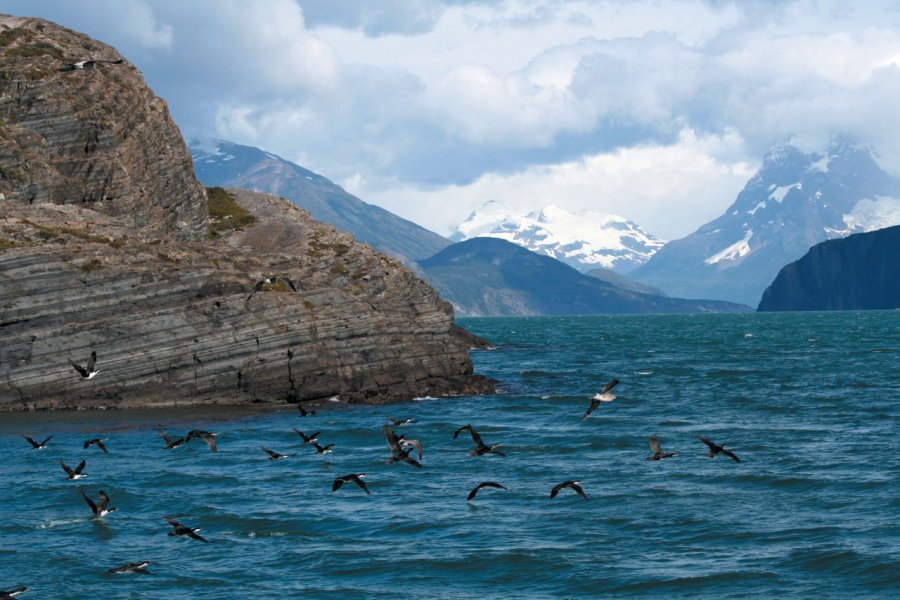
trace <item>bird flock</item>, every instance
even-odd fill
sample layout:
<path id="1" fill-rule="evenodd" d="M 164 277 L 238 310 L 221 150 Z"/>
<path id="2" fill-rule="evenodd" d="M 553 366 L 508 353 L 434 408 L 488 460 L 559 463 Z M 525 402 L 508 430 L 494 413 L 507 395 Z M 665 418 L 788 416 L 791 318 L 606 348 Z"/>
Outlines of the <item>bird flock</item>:
<path id="1" fill-rule="evenodd" d="M 418 423 L 414 418 L 397 418 L 387 415 L 382 428 L 390 454 L 387 464 L 402 462 L 419 469 L 423 468 L 424 444 L 419 440 L 407 438 L 406 433 L 398 435 L 395 430 Z M 212 454 L 218 452 L 217 433 L 194 428 L 182 437 L 172 437 L 160 428 L 159 432 L 165 450 L 175 450 L 195 439 L 204 440 Z M 502 444 L 487 444 L 472 424 L 465 424 L 455 430 L 452 436 L 455 441 L 465 431 L 470 435 L 474 446 L 468 453 L 473 457 L 482 457 L 487 455 L 506 456 L 500 449 Z M 99 490 L 95 501 L 83 489 L 78 491 L 91 512 L 90 519 L 102 520 L 118 509 L 110 505 L 111 499 L 105 491 Z M 199 534 L 200 528 L 186 525 L 169 516 L 163 516 L 164 520 L 172 527 L 167 536 L 184 537 L 204 543 L 211 542 Z M 317 455 L 332 453 L 335 443 L 319 444 L 320 431 L 307 433 L 295 427 L 293 431 L 302 441 L 302 445 L 311 447 Z M 372 494 L 365 480 L 367 473 L 349 473 L 334 478 L 331 484 L 332 493 L 337 492 L 347 483 L 353 483 L 368 496 Z M 581 420 L 587 419 L 600 404 L 615 400 L 612 390 L 620 383 L 618 379 L 612 379 L 591 399 L 591 403 Z M 570 490 L 587 501 L 588 497 L 579 480 L 564 480 L 552 486 L 549 495 L 551 500 L 564 490 Z M 721 454 L 739 463 L 741 459 L 732 451 L 704 436 L 696 438 L 708 448 L 707 457 L 714 458 Z M 107 573 L 126 574 L 150 574 L 148 560 L 108 568 Z M 677 453 L 663 450 L 656 435 L 651 435 L 649 441 L 651 454 L 645 458 L 649 461 L 657 461 L 674 457 Z M 89 476 L 85 471 L 87 460 L 83 459 L 73 468 L 60 459 L 60 464 L 69 482 Z M 482 481 L 472 488 L 465 500 L 471 503 L 483 489 L 510 490 L 497 481 Z M 96 353 L 92 352 L 88 362 L 85 366 L 69 361 L 84 380 L 96 375 Z M 104 438 L 94 438 L 82 442 L 83 449 L 87 450 L 93 446 L 105 454 L 110 453 Z M 45 450 L 52 439 L 52 435 L 39 442 L 27 435 L 21 435 L 34 451 Z M 289 459 L 291 455 L 261 445 L 260 450 L 271 460 Z M 0 591 L 0 600 L 13 597 L 26 591 L 28 587 L 22 586 L 9 591 Z M 313 417 L 317 413 L 297 403 L 298 417 Z"/>

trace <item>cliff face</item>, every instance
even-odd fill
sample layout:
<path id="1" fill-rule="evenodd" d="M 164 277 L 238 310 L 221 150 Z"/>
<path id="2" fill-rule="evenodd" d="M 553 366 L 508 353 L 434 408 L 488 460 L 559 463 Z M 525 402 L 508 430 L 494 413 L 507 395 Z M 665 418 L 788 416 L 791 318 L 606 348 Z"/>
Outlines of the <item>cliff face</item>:
<path id="1" fill-rule="evenodd" d="M 486 392 L 492 387 L 472 373 L 468 341 L 454 331 L 452 309 L 434 290 L 397 262 L 316 221 L 283 199 L 232 189 L 235 199 L 259 220 L 252 226 L 207 242 L 182 242 L 167 236 L 142 236 L 112 217 L 80 206 L 44 204 L 22 206 L 8 200 L 0 202 L 0 244 L 18 246 L 0 253 L 0 410 L 88 407 L 120 407 L 314 400 L 335 395 L 349 402 L 383 402 L 416 396 Z M 67 360 L 84 363 L 95 350 L 99 375 L 83 381 Z M 299 288 L 295 293 L 283 282 L 264 286 L 250 297 L 254 282 L 276 274 L 285 275 Z"/>
<path id="2" fill-rule="evenodd" d="M 832 240 L 815 245 L 801 259 L 782 268 L 773 282 L 765 291 L 758 307 L 758 311 L 889 309 L 900 308 L 900 225 L 871 232 L 852 235 L 844 239 Z"/>
<path id="3" fill-rule="evenodd" d="M 42 20 L 0 17 L 0 410 L 158 406 L 314 400 L 334 396 L 349 402 L 382 402 L 419 396 L 488 392 L 493 386 L 473 374 L 467 340 L 453 324 L 452 308 L 429 286 L 397 262 L 310 218 L 309 214 L 276 197 L 234 190 L 230 201 L 217 194 L 214 218 L 210 218 L 207 194 L 193 177 L 191 158 L 161 99 L 154 97 L 139 74 L 111 48 Z M 69 361 L 84 365 L 94 351 L 99 375 L 83 380 Z M 92 69 L 65 69 L 65 65 L 88 59 L 103 59 Z M 276 275 L 283 278 L 255 287 L 254 283 Z"/>
<path id="4" fill-rule="evenodd" d="M 79 205 L 127 220 L 132 227 L 153 229 L 194 241 L 206 235 L 206 202 L 204 190 L 193 176 L 190 155 L 164 103 L 147 88 L 139 71 L 128 63 L 98 62 L 91 67 L 62 70 L 68 65 L 89 59 L 117 62 L 123 58 L 112 48 L 83 35 L 42 20 L 0 15 L 0 194 L 7 199 L 27 204 L 47 202 Z"/>

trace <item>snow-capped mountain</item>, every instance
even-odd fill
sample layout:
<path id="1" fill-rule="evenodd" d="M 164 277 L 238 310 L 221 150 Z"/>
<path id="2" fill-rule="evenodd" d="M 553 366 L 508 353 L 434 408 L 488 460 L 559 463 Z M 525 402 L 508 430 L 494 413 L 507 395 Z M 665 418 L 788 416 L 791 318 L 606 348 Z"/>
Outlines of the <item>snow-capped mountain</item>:
<path id="1" fill-rule="evenodd" d="M 524 215 L 517 214 L 510 208 L 496 201 L 490 201 L 472 212 L 451 237 L 455 241 L 462 241 L 477 237 L 491 237 L 504 239 L 538 253 L 552 257 L 582 271 L 602 267 L 621 273 L 625 273 L 646 262 L 666 242 L 649 234 L 634 223 L 622 217 L 591 211 L 584 211 L 574 214 L 554 204 Z"/>
<path id="2" fill-rule="evenodd" d="M 644 283 L 657 286 L 671 295 L 723 299 L 756 306 L 762 293 L 783 266 L 800 258 L 814 245 L 825 240 L 900 224 L 900 180 L 884 172 L 876 163 L 868 147 L 837 136 L 821 151 L 805 152 L 789 143 L 780 143 L 768 152 L 760 169 L 749 181 L 725 214 L 686 237 L 670 243 L 630 276 Z"/>

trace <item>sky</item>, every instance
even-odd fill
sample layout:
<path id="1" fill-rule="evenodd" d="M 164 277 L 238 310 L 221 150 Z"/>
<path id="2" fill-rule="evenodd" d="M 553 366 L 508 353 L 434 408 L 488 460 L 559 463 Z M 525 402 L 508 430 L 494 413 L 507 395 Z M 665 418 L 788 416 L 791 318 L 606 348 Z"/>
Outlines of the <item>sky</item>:
<path id="1" fill-rule="evenodd" d="M 445 236 L 488 199 L 499 201 L 522 213 L 554 203 L 571 211 L 590 210 L 622 215 L 664 240 L 681 238 L 723 213 L 758 167 L 768 148 L 789 137 L 808 148 L 821 147 L 834 133 L 848 134 L 871 146 L 882 168 L 900 175 L 900 6 L 890 1 L 633 0 L 0 0 L 0 13 L 43 17 L 112 45 L 141 70 L 152 90 L 166 101 L 185 138 L 217 138 L 262 148 L 325 176 L 356 195 Z"/>

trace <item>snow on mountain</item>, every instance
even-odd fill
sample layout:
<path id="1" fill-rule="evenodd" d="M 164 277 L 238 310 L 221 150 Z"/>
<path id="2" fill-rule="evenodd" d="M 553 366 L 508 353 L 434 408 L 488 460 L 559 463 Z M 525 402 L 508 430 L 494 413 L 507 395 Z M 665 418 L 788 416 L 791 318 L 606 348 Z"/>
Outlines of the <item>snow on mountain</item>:
<path id="1" fill-rule="evenodd" d="M 723 215 L 684 238 L 671 242 L 630 276 L 641 282 L 659 287 L 673 296 L 714 298 L 756 305 L 763 291 L 771 282 L 781 267 L 802 257 L 810 247 L 825 240 L 900 224 L 900 180 L 883 171 L 876 163 L 868 147 L 842 137 L 835 137 L 826 148 L 808 153 L 786 142 L 777 145 L 766 154 L 762 165 Z"/>
<path id="2" fill-rule="evenodd" d="M 622 217 L 587 210 L 572 214 L 555 203 L 524 215 L 516 214 L 514 210 L 496 201 L 490 201 L 471 213 L 450 238 L 456 241 L 462 241 L 477 237 L 492 237 L 506 240 L 538 253 L 553 257 L 583 272 L 600 266 L 623 274 L 646 262 L 666 242 L 649 234 L 634 223 Z"/>

